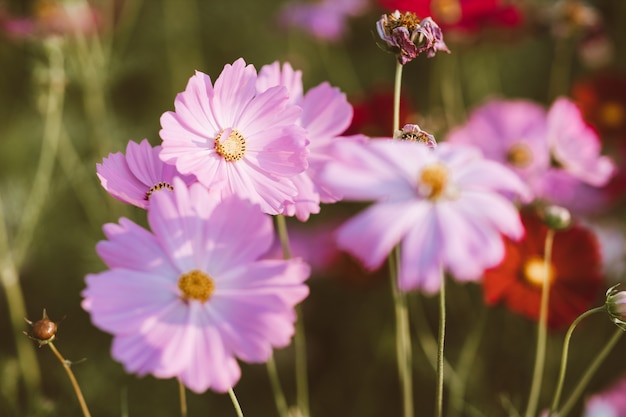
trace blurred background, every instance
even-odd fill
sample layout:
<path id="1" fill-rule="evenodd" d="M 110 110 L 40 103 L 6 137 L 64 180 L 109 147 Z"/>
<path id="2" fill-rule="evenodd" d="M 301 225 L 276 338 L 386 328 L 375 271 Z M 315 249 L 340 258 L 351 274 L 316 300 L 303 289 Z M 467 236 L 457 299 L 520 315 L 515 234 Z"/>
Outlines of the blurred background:
<path id="1" fill-rule="evenodd" d="M 111 336 L 96 329 L 80 306 L 85 274 L 105 270 L 93 247 L 103 237 L 101 226 L 125 216 L 145 225 L 145 211 L 114 200 L 100 186 L 94 166 L 110 153 L 124 151 L 129 140 L 159 144 L 160 114 L 173 108 L 174 99 L 197 69 L 216 79 L 224 66 L 242 57 L 257 68 L 275 61 L 287 61 L 302 71 L 305 90 L 326 80 L 344 91 L 356 110 L 350 133 L 390 136 L 394 57 L 376 46 L 375 21 L 398 5 L 411 5 L 431 15 L 442 27 L 451 54 L 439 54 L 432 59 L 421 56 L 403 68 L 402 122 L 416 123 L 442 141 L 449 129 L 464 122 L 472 108 L 493 97 L 529 99 L 548 107 L 557 96 L 566 95 L 587 106 L 585 115 L 600 133 L 607 152 L 622 154 L 626 138 L 626 5 L 623 0 L 574 1 L 420 0 L 411 1 L 339 0 L 304 1 L 114 0 L 0 0 L 0 274 L 0 416 L 81 416 L 70 382 L 52 352 L 21 334 L 29 329 L 23 318 L 40 319 L 44 308 L 59 327 L 55 346 L 71 361 L 85 360 L 73 367 L 93 416 L 179 416 L 177 382 L 129 375 L 109 355 Z M 312 416 L 400 416 L 401 400 L 395 361 L 395 325 L 387 268 L 369 274 L 346 255 L 322 253 L 330 244 L 306 234 L 336 224 L 362 206 L 344 203 L 325 207 L 305 225 L 290 218 L 290 227 L 302 236 L 302 256 L 310 256 L 316 272 L 309 282 L 311 294 L 303 306 L 308 352 Z M 447 357 L 452 366 L 465 366 L 468 375 L 464 404 L 446 405 L 452 415 L 484 416 L 515 415 L 511 410 L 523 410 L 528 394 L 533 360 L 536 323 L 501 306 L 485 306 L 480 285 L 451 283 L 449 287 Z M 437 326 L 437 299 L 416 293 L 409 296 L 413 332 L 416 415 L 433 415 L 435 388 L 433 339 Z M 575 333 L 565 389 L 566 395 L 615 330 L 604 315 L 590 317 Z M 264 365 L 242 364 L 243 376 L 235 390 L 246 416 L 277 416 Z M 199 395 L 188 393 L 189 416 L 235 416 L 229 396 L 209 392 Z M 604 390 L 626 373 L 622 339 L 591 381 L 588 393 Z M 564 328 L 550 331 L 542 404 L 549 404 L 557 375 Z M 615 254 L 606 265 L 604 285 L 591 308 L 603 304 L 605 289 L 623 279 L 623 247 L 619 236 L 606 247 Z M 281 380 L 290 401 L 294 401 L 293 350 L 288 348 L 275 352 Z M 594 217 L 624 223 L 621 193 Z M 603 118 L 592 112 L 610 101 L 613 111 Z M 571 414 L 582 415 L 582 400 Z"/>

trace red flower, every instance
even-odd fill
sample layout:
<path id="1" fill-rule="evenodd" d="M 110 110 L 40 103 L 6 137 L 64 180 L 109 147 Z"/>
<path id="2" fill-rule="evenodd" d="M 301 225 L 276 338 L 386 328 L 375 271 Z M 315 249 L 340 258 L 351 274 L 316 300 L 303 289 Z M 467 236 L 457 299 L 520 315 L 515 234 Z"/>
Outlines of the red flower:
<path id="1" fill-rule="evenodd" d="M 603 282 L 601 257 L 597 240 L 592 232 L 580 226 L 574 226 L 567 230 L 556 232 L 553 246 L 550 275 L 551 282 L 548 317 L 548 323 L 551 328 L 559 328 L 569 325 L 574 319 L 587 310 L 599 294 Z M 510 310 L 534 320 L 538 320 L 540 306 L 542 281 L 544 276 L 544 247 L 547 228 L 536 216 L 527 213 L 522 215 L 522 220 L 526 230 L 526 237 L 521 241 L 515 243 L 505 238 L 506 256 L 500 265 L 486 271 L 484 275 L 483 288 L 485 301 L 489 306 L 503 301 Z"/>
<path id="2" fill-rule="evenodd" d="M 379 0 L 382 6 L 391 10 L 410 11 L 415 13 L 422 18 L 430 16 L 444 29 L 455 29 L 467 32 L 477 32 L 487 27 L 513 28 L 521 26 L 524 20 L 521 12 L 517 7 L 500 0 Z"/>
<path id="3" fill-rule="evenodd" d="M 350 100 L 354 110 L 352 122 L 350 126 L 344 135 L 364 134 L 373 137 L 391 137 L 393 133 L 393 89 L 378 87 L 366 96 L 361 96 Z M 410 123 L 410 118 L 415 112 L 412 103 L 406 97 L 406 95 L 402 95 L 400 101 L 400 127 L 407 123 Z"/>

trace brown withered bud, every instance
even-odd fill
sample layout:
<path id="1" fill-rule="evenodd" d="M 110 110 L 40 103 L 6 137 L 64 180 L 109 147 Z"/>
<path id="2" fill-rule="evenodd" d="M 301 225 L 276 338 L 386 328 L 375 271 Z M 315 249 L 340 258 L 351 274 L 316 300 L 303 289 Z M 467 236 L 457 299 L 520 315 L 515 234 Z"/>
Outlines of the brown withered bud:
<path id="1" fill-rule="evenodd" d="M 40 347 L 43 345 L 53 341 L 55 338 L 57 330 L 57 324 L 48 318 L 45 308 L 41 319 L 35 322 L 33 322 L 25 318 L 25 320 L 31 327 L 31 332 L 22 332 L 30 338 L 38 342 Z"/>

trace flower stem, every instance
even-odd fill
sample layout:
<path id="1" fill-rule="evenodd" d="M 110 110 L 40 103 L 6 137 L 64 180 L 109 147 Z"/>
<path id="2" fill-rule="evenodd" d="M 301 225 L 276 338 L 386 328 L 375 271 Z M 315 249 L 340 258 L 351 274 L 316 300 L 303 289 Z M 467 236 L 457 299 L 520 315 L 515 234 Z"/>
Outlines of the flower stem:
<path id="1" fill-rule="evenodd" d="M 400 383 L 402 388 L 404 417 L 411 417 L 414 415 L 412 377 L 412 351 L 409 324 L 409 319 L 406 294 L 400 291 L 397 284 L 399 265 L 399 248 L 397 245 L 389 257 L 390 280 L 394 302 L 394 307 L 396 323 L 396 345 L 397 361 Z"/>
<path id="2" fill-rule="evenodd" d="M 297 304 L 296 309 L 298 319 L 295 324 L 294 344 L 295 352 L 296 391 L 298 408 L 303 417 L 309 417 L 310 413 L 309 405 L 308 386 L 307 354 L 306 351 L 306 340 L 303 319 L 303 314 L 301 306 Z M 276 215 L 276 225 L 277 231 L 281 244 L 284 259 L 291 259 L 291 252 L 285 217 L 281 215 Z"/>
<path id="3" fill-rule="evenodd" d="M 544 255 L 544 275 L 541 299 L 536 351 L 534 368 L 530 394 L 526 413 L 525 417 L 534 417 L 536 414 L 541 386 L 545 360 L 547 333 L 548 307 L 550 284 L 549 275 L 550 271 L 552 247 L 555 233 L 553 229 L 548 229 L 545 240 Z"/>
<path id="4" fill-rule="evenodd" d="M 401 89 L 402 77 L 403 65 L 397 62 L 396 63 L 395 77 L 394 84 L 393 112 L 393 126 L 392 137 L 400 127 L 400 103 Z"/>
<path id="5" fill-rule="evenodd" d="M 594 313 L 605 311 L 606 307 L 604 305 L 587 311 L 576 318 L 569 328 L 564 339 L 563 350 L 562 352 L 561 365 L 557 387 L 550 410 L 548 417 L 555 415 L 559 403 L 564 381 L 565 377 L 567 364 L 569 345 L 573 332 L 577 325 L 585 318 Z"/>
<path id="6" fill-rule="evenodd" d="M 441 417 L 443 414 L 443 396 L 444 374 L 444 353 L 445 331 L 446 316 L 445 299 L 445 277 L 442 269 L 441 274 L 441 284 L 439 296 L 439 316 L 438 339 L 437 371 L 436 411 L 436 416 Z"/>
<path id="7" fill-rule="evenodd" d="M 267 362 L 266 366 L 276 405 L 280 417 L 289 417 L 288 407 L 284 392 L 282 388 L 278 374 L 276 365 L 273 354 Z"/>
<path id="8" fill-rule="evenodd" d="M 598 354 L 583 376 L 562 408 L 557 414 L 560 417 L 565 417 L 573 407 L 594 374 L 624 333 L 622 329 L 618 328 L 613 335 L 609 342 L 604 346 L 602 351 Z"/>
<path id="9" fill-rule="evenodd" d="M 237 417 L 242 417 L 244 416 L 240 405 L 238 401 L 232 388 L 231 387 L 228 391 L 229 397 L 230 397 L 236 411 L 237 415 Z"/>
<path id="10" fill-rule="evenodd" d="M 91 416 L 77 381 L 70 367 L 70 362 L 64 359 L 64 358 L 56 348 L 52 342 L 48 342 L 47 344 L 59 360 L 63 366 L 70 380 L 73 387 L 81 408 L 84 417 L 89 417 Z"/>
<path id="11" fill-rule="evenodd" d="M 187 417 L 188 413 L 186 397 L 186 390 L 184 385 L 179 378 L 178 383 L 179 393 L 180 403 L 180 407 L 181 417 Z"/>

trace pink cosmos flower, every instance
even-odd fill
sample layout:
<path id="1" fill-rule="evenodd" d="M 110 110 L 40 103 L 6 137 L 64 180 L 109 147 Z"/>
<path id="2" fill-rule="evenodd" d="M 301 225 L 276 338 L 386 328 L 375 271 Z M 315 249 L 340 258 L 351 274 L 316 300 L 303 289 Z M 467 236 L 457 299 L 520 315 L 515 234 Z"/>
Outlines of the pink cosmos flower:
<path id="1" fill-rule="evenodd" d="M 302 77 L 301 71 L 294 71 L 290 64 L 286 63 L 281 66 L 277 61 L 261 68 L 257 82 L 257 89 L 262 92 L 269 88 L 279 85 L 285 86 L 289 92 L 290 100 L 302 108 L 302 113 L 297 123 L 305 129 L 308 142 L 309 155 L 308 160 L 309 166 L 307 170 L 293 178 L 295 184 L 298 189 L 298 194 L 290 201 L 286 201 L 283 214 L 290 216 L 295 215 L 300 221 L 306 221 L 311 214 L 320 213 L 319 202 L 330 203 L 337 201 L 337 196 L 333 195 L 323 184 L 319 174 L 324 165 L 329 159 L 329 148 L 342 134 L 350 125 L 353 114 L 353 110 L 344 93 L 326 82 L 322 83 L 303 94 Z"/>
<path id="2" fill-rule="evenodd" d="M 107 240 L 97 243 L 97 252 L 110 269 L 103 272 L 87 275 L 82 305 L 98 328 L 113 334 L 112 356 L 123 364 L 127 372 L 140 375 L 151 374 L 158 378 L 179 378 L 186 387 L 199 393 L 209 389 L 223 393 L 235 385 L 241 376 L 237 359 L 249 362 L 264 362 L 271 356 L 272 349 L 287 346 L 294 332 L 295 306 L 307 296 L 308 288 L 303 283 L 309 275 L 309 266 L 300 260 L 257 260 L 271 247 L 273 235 L 272 220 L 257 207 L 233 195 L 221 200 L 199 184 L 194 184 L 188 189 L 181 180 L 175 179 L 173 193 L 156 193 L 148 210 L 148 222 L 153 232 L 146 230 L 127 219 L 121 218 L 119 224 L 106 224 L 104 230 Z"/>
<path id="3" fill-rule="evenodd" d="M 190 79 L 184 92 L 177 95 L 175 102 L 175 111 L 162 114 L 160 135 L 163 140 L 160 156 L 163 161 L 176 165 L 178 171 L 184 174 L 194 174 L 202 184 L 209 188 L 218 189 L 224 195 L 236 194 L 261 205 L 263 211 L 270 214 L 283 213 L 285 201 L 291 201 L 298 191 L 291 178 L 307 169 L 306 139 L 304 130 L 296 125 L 301 109 L 290 102 L 287 90 L 281 86 L 273 87 L 259 93 L 256 88 L 257 74 L 255 68 L 240 58 L 231 65 L 226 65 L 213 86 L 208 75 L 198 72 Z"/>
<path id="4" fill-rule="evenodd" d="M 373 140 L 365 143 L 343 141 L 336 144 L 334 150 L 336 161 L 328 164 L 324 174 L 348 200 L 375 200 L 374 204 L 342 226 L 337 233 L 338 246 L 355 256 L 368 269 L 377 269 L 396 245 L 401 244 L 401 259 L 398 285 L 401 290 L 407 291 L 418 288 L 431 293 L 439 289 L 442 269 L 448 270 L 459 280 L 479 280 L 484 269 L 500 262 L 504 254 L 504 248 L 500 233 L 515 239 L 523 236 L 523 229 L 517 209 L 504 194 L 528 198 L 528 192 L 518 176 L 501 164 L 483 158 L 478 149 L 445 143 L 432 150 L 420 143 L 390 140 Z"/>
<path id="5" fill-rule="evenodd" d="M 109 154 L 100 164 L 96 164 L 97 175 L 104 189 L 115 198 L 121 201 L 144 209 L 148 208 L 151 195 L 158 190 L 173 190 L 173 178 L 178 175 L 188 185 L 195 181 L 195 177 L 180 175 L 174 166 L 163 163 L 159 158 L 160 146 L 152 147 L 146 138 L 140 144 L 130 141 L 126 147 L 126 157 L 120 152 Z"/>
<path id="6" fill-rule="evenodd" d="M 305 30 L 315 37 L 322 40 L 333 41 L 339 40 L 345 36 L 347 31 L 347 21 L 350 17 L 354 17 L 364 13 L 366 11 L 368 4 L 366 0 L 323 0 L 321 1 L 304 2 L 300 1 L 287 3 L 280 13 L 278 19 L 280 24 L 284 26 L 298 28 Z"/>
<path id="7" fill-rule="evenodd" d="M 626 416 L 626 378 L 623 377 L 604 391 L 593 395 L 586 400 L 583 417 L 622 417 Z"/>

